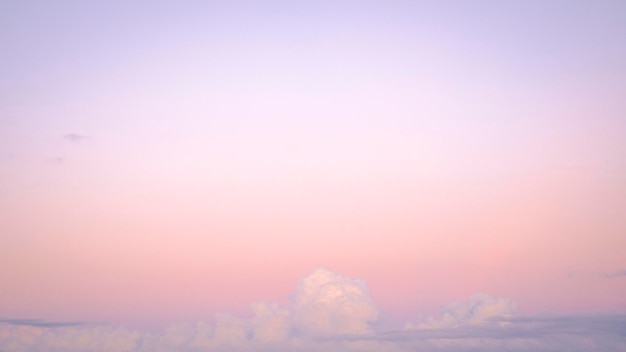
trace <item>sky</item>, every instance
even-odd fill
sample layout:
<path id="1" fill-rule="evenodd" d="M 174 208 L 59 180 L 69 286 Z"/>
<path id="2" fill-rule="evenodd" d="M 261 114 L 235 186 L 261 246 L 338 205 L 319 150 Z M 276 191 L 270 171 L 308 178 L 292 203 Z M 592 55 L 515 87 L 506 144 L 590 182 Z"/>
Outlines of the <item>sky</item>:
<path id="1" fill-rule="evenodd" d="M 466 351 L 553 351 L 568 345 L 571 351 L 626 350 L 626 7 L 625 1 L 395 1 L 64 1 L 8 0 L 0 4 L 0 351 L 206 351 Z"/>

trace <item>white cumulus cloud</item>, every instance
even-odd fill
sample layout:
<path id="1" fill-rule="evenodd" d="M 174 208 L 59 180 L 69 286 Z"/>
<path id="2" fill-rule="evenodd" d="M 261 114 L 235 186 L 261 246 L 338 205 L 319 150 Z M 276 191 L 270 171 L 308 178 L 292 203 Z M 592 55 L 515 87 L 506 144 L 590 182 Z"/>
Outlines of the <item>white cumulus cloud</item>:
<path id="1" fill-rule="evenodd" d="M 293 298 L 294 302 L 293 308 L 295 324 L 302 333 L 317 335 L 353 333 L 366 333 L 370 331 L 369 324 L 378 319 L 378 309 L 372 299 L 366 283 L 360 279 L 348 278 L 326 269 L 318 269 L 300 281 L 296 292 Z"/>

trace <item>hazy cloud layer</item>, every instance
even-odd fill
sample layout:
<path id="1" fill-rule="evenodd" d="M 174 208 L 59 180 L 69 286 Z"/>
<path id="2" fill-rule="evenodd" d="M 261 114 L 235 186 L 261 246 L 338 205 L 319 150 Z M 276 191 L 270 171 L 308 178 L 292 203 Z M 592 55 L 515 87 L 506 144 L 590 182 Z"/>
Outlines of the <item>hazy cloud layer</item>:
<path id="1" fill-rule="evenodd" d="M 22 326 L 41 327 L 62 327 L 83 325 L 86 323 L 80 322 L 55 322 L 47 321 L 39 319 L 0 319 L 0 324 L 6 324 Z"/>
<path id="2" fill-rule="evenodd" d="M 217 314 L 212 324 L 204 322 L 173 325 L 159 333 L 151 333 L 106 325 L 92 325 L 74 322 L 47 322 L 39 320 L 15 319 L 0 320 L 0 351 L 259 351 L 263 352 L 300 351 L 361 351 L 365 352 L 424 351 L 619 351 L 626 350 L 626 315 L 532 316 L 514 316 L 515 303 L 510 300 L 482 294 L 473 295 L 463 302 L 455 302 L 444 307 L 440 316 L 407 323 L 404 328 L 388 331 L 375 331 L 370 324 L 378 318 L 378 312 L 364 280 L 349 278 L 325 269 L 318 269 L 300 281 L 288 307 L 275 303 L 259 302 L 252 305 L 253 317 L 244 319 L 230 314 Z"/>

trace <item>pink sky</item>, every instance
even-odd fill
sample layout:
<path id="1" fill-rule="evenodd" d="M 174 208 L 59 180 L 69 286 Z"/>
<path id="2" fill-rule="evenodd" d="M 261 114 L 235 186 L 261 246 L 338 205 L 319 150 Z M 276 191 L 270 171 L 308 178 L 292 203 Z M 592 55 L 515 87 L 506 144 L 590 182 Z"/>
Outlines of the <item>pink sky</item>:
<path id="1" fill-rule="evenodd" d="M 287 303 L 297 281 L 322 266 L 366 281 L 381 312 L 397 322 L 439 312 L 439 307 L 481 291 L 516 301 L 520 312 L 625 312 L 626 298 L 626 176 L 626 40 L 621 3 L 576 3 L 562 9 L 554 5 L 487 5 L 474 8 L 379 3 L 331 5 L 164 5 L 58 5 L 11 1 L 0 6 L 0 44 L 10 51 L 0 75 L 0 213 L 0 318 L 101 321 L 151 326 L 180 321 L 210 320 L 218 311 L 250 315 L 250 303 L 261 301 Z"/>

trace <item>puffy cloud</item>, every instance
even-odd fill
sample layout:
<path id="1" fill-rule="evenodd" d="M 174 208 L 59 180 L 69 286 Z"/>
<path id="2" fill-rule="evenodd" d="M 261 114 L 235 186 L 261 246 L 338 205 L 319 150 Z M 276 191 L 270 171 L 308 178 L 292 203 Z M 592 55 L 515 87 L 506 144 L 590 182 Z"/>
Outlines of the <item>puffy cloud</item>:
<path id="1" fill-rule="evenodd" d="M 253 335 L 253 340 L 263 343 L 274 343 L 286 341 L 290 338 L 291 332 L 291 314 L 290 310 L 275 303 L 256 303 L 251 306 L 255 317 L 251 320 L 252 325 Z"/>
<path id="2" fill-rule="evenodd" d="M 308 276 L 301 280 L 294 296 L 294 317 L 296 325 L 302 333 L 317 335 L 353 333 L 364 333 L 369 332 L 369 324 L 378 318 L 378 310 L 372 299 L 365 280 L 349 278 L 325 269 L 318 269 Z"/>
<path id="3" fill-rule="evenodd" d="M 213 339 L 212 340 L 219 346 L 241 347 L 240 345 L 247 340 L 248 336 L 246 321 L 231 315 L 232 314 L 218 314 L 216 317 Z"/>
<path id="4" fill-rule="evenodd" d="M 175 324 L 166 328 L 161 336 L 159 336 L 158 341 L 155 345 L 161 346 L 161 348 L 168 349 L 173 349 L 178 346 L 183 346 L 187 345 L 190 340 L 194 337 L 195 333 L 191 326 L 186 324 Z"/>
<path id="5" fill-rule="evenodd" d="M 469 297 L 466 301 L 453 303 L 442 308 L 440 317 L 430 317 L 425 321 L 409 324 L 403 329 L 376 331 L 368 325 L 377 319 L 378 311 L 363 280 L 346 277 L 325 269 L 318 269 L 300 281 L 289 306 L 264 302 L 252 304 L 252 318 L 242 318 L 227 314 L 217 314 L 213 324 L 205 323 L 172 325 L 159 333 L 143 332 L 115 326 L 13 319 L 0 320 L 0 352 L 62 351 L 67 352 L 115 351 L 138 352 L 217 352 L 226 351 L 255 352 L 344 352 L 348 351 L 379 352 L 438 351 L 442 352 L 481 351 L 555 352 L 564 350 L 577 352 L 598 351 L 626 351 L 626 315 L 549 316 L 521 317 L 514 315 L 515 303 L 508 299 L 479 294 Z"/>
<path id="6" fill-rule="evenodd" d="M 210 350 L 211 345 L 211 341 L 213 329 L 211 325 L 205 322 L 198 322 L 194 329 L 194 335 L 187 344 L 186 348 L 189 351 L 206 351 Z"/>

